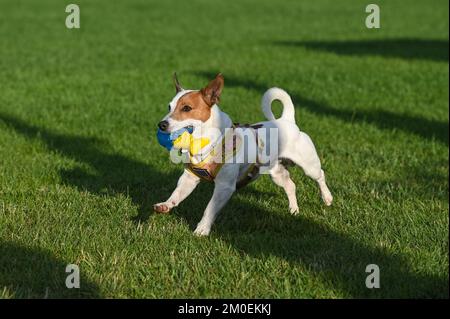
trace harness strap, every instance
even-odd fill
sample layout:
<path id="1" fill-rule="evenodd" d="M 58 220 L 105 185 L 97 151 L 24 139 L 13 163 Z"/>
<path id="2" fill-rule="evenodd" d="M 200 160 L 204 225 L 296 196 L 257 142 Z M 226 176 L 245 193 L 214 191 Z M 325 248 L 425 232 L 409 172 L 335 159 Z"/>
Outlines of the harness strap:
<path id="1" fill-rule="evenodd" d="M 225 162 L 225 155 L 226 151 L 225 137 L 222 138 L 222 159 L 218 164 L 216 161 L 212 160 L 214 155 L 214 148 L 212 151 L 207 157 L 198 164 L 188 163 L 185 164 L 185 167 L 188 172 L 206 181 L 212 182 L 215 178 Z M 237 183 L 237 188 L 240 188 L 246 185 L 250 182 L 255 179 L 259 172 L 260 163 L 257 162 L 250 165 L 246 172 L 243 176 Z M 233 145 L 232 156 L 235 156 L 237 149 L 236 136 L 233 129 L 241 127 L 253 129 L 255 136 L 257 148 L 259 143 L 259 142 L 257 129 L 263 126 L 262 124 L 258 124 L 254 125 L 234 123 L 232 127 L 233 137 Z"/>
<path id="2" fill-rule="evenodd" d="M 238 182 L 236 186 L 238 189 L 243 187 L 245 186 L 255 179 L 255 177 L 259 174 L 259 170 L 260 164 L 257 157 L 257 162 L 250 165 L 246 172 L 243 176 Z M 258 135 L 258 129 L 264 126 L 261 124 L 253 124 L 255 125 L 245 124 L 235 123 L 234 125 L 237 127 L 242 127 L 249 128 L 253 129 L 254 135 L 255 133 L 256 145 L 258 149 L 259 140 Z"/>
<path id="3" fill-rule="evenodd" d="M 206 181 L 212 182 L 214 180 L 227 158 L 227 155 L 231 156 L 235 156 L 237 149 L 236 137 L 234 133 L 234 125 L 233 130 L 229 131 L 233 133 L 232 146 L 232 150 L 231 155 L 227 153 L 225 141 L 225 136 L 222 137 L 221 144 L 221 157 L 220 161 L 214 160 L 214 156 L 217 155 L 215 149 L 213 148 L 206 158 L 201 161 L 200 163 L 194 164 L 191 162 L 185 164 L 186 170 L 196 176 Z"/>

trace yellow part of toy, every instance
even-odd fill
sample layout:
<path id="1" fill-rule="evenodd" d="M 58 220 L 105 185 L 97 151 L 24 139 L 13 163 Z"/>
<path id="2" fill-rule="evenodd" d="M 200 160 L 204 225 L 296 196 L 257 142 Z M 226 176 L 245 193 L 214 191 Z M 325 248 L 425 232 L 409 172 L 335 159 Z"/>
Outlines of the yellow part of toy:
<path id="1" fill-rule="evenodd" d="M 188 149 L 190 145 L 191 138 L 191 134 L 190 134 L 187 132 L 183 132 L 179 137 L 175 139 L 173 143 L 174 147 L 178 148 L 179 149 Z"/>
<path id="2" fill-rule="evenodd" d="M 190 153 L 194 155 L 198 154 L 201 150 L 204 147 L 210 143 L 210 140 L 207 138 L 195 138 L 190 134 L 187 132 L 182 133 L 177 139 L 175 139 L 173 143 L 176 148 L 183 149 L 189 149 Z"/>

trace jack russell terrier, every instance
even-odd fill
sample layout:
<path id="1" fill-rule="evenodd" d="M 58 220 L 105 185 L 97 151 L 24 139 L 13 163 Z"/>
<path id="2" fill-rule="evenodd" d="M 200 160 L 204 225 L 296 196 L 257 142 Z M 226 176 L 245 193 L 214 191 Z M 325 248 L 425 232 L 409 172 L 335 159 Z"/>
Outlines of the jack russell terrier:
<path id="1" fill-rule="evenodd" d="M 202 179 L 215 182 L 213 194 L 194 233 L 201 236 L 209 235 L 212 226 L 219 212 L 237 189 L 256 179 L 262 173 L 269 173 L 275 184 L 283 188 L 288 196 L 290 213 L 296 215 L 299 211 L 296 195 L 296 187 L 286 167 L 290 164 L 295 164 L 301 167 L 307 175 L 317 182 L 324 202 L 327 206 L 331 205 L 333 198 L 327 186 L 321 164 L 314 145 L 310 137 L 299 129 L 295 122 L 295 111 L 291 98 L 283 89 L 271 88 L 262 97 L 262 110 L 267 120 L 253 125 L 235 125 L 228 115 L 220 110 L 218 104 L 224 84 L 224 77 L 220 74 L 205 87 L 199 90 L 184 90 L 174 73 L 176 95 L 169 104 L 169 112 L 158 125 L 158 142 L 174 154 L 184 155 L 185 169 L 178 181 L 177 187 L 166 201 L 153 205 L 154 211 L 160 213 L 167 213 L 188 197 Z M 271 105 L 274 100 L 282 101 L 283 109 L 281 117 L 276 120 L 271 110 Z"/>

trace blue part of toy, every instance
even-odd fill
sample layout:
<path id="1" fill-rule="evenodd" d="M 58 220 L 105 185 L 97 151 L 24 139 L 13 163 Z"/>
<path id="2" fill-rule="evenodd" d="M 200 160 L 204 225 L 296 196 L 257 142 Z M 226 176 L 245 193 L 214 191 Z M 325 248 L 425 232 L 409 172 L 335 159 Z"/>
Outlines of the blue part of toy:
<path id="1" fill-rule="evenodd" d="M 171 133 L 167 133 L 158 129 L 157 134 L 157 138 L 160 145 L 164 147 L 170 151 L 173 147 L 173 141 L 175 140 L 181 135 L 185 132 L 187 132 L 190 134 L 192 134 L 194 130 L 192 126 L 188 126 L 180 129 Z"/>
<path id="2" fill-rule="evenodd" d="M 170 151 L 171 150 L 173 146 L 173 142 L 171 139 L 171 135 L 170 133 L 166 133 L 158 129 L 157 134 L 157 138 L 160 145 L 164 147 Z"/>
<path id="3" fill-rule="evenodd" d="M 189 127 L 185 127 L 171 133 L 171 138 L 173 141 L 175 140 L 185 132 L 189 132 L 187 133 L 192 134 L 193 130 L 193 127 L 191 126 L 187 126 Z"/>

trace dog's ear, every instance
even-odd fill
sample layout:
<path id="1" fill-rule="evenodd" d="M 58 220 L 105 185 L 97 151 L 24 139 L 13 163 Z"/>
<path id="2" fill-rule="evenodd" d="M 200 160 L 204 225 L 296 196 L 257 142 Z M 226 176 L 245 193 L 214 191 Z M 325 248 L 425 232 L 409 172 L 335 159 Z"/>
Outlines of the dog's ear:
<path id="1" fill-rule="evenodd" d="M 219 102 L 220 97 L 224 84 L 224 80 L 223 76 L 220 72 L 213 81 L 211 81 L 207 86 L 202 89 L 201 88 L 201 93 L 205 101 L 209 106 L 213 106 L 215 104 Z"/>
<path id="2" fill-rule="evenodd" d="M 176 93 L 180 93 L 178 92 L 183 91 L 183 89 L 181 85 L 178 80 L 176 72 L 174 72 L 173 77 L 174 84 L 176 89 Z"/>

